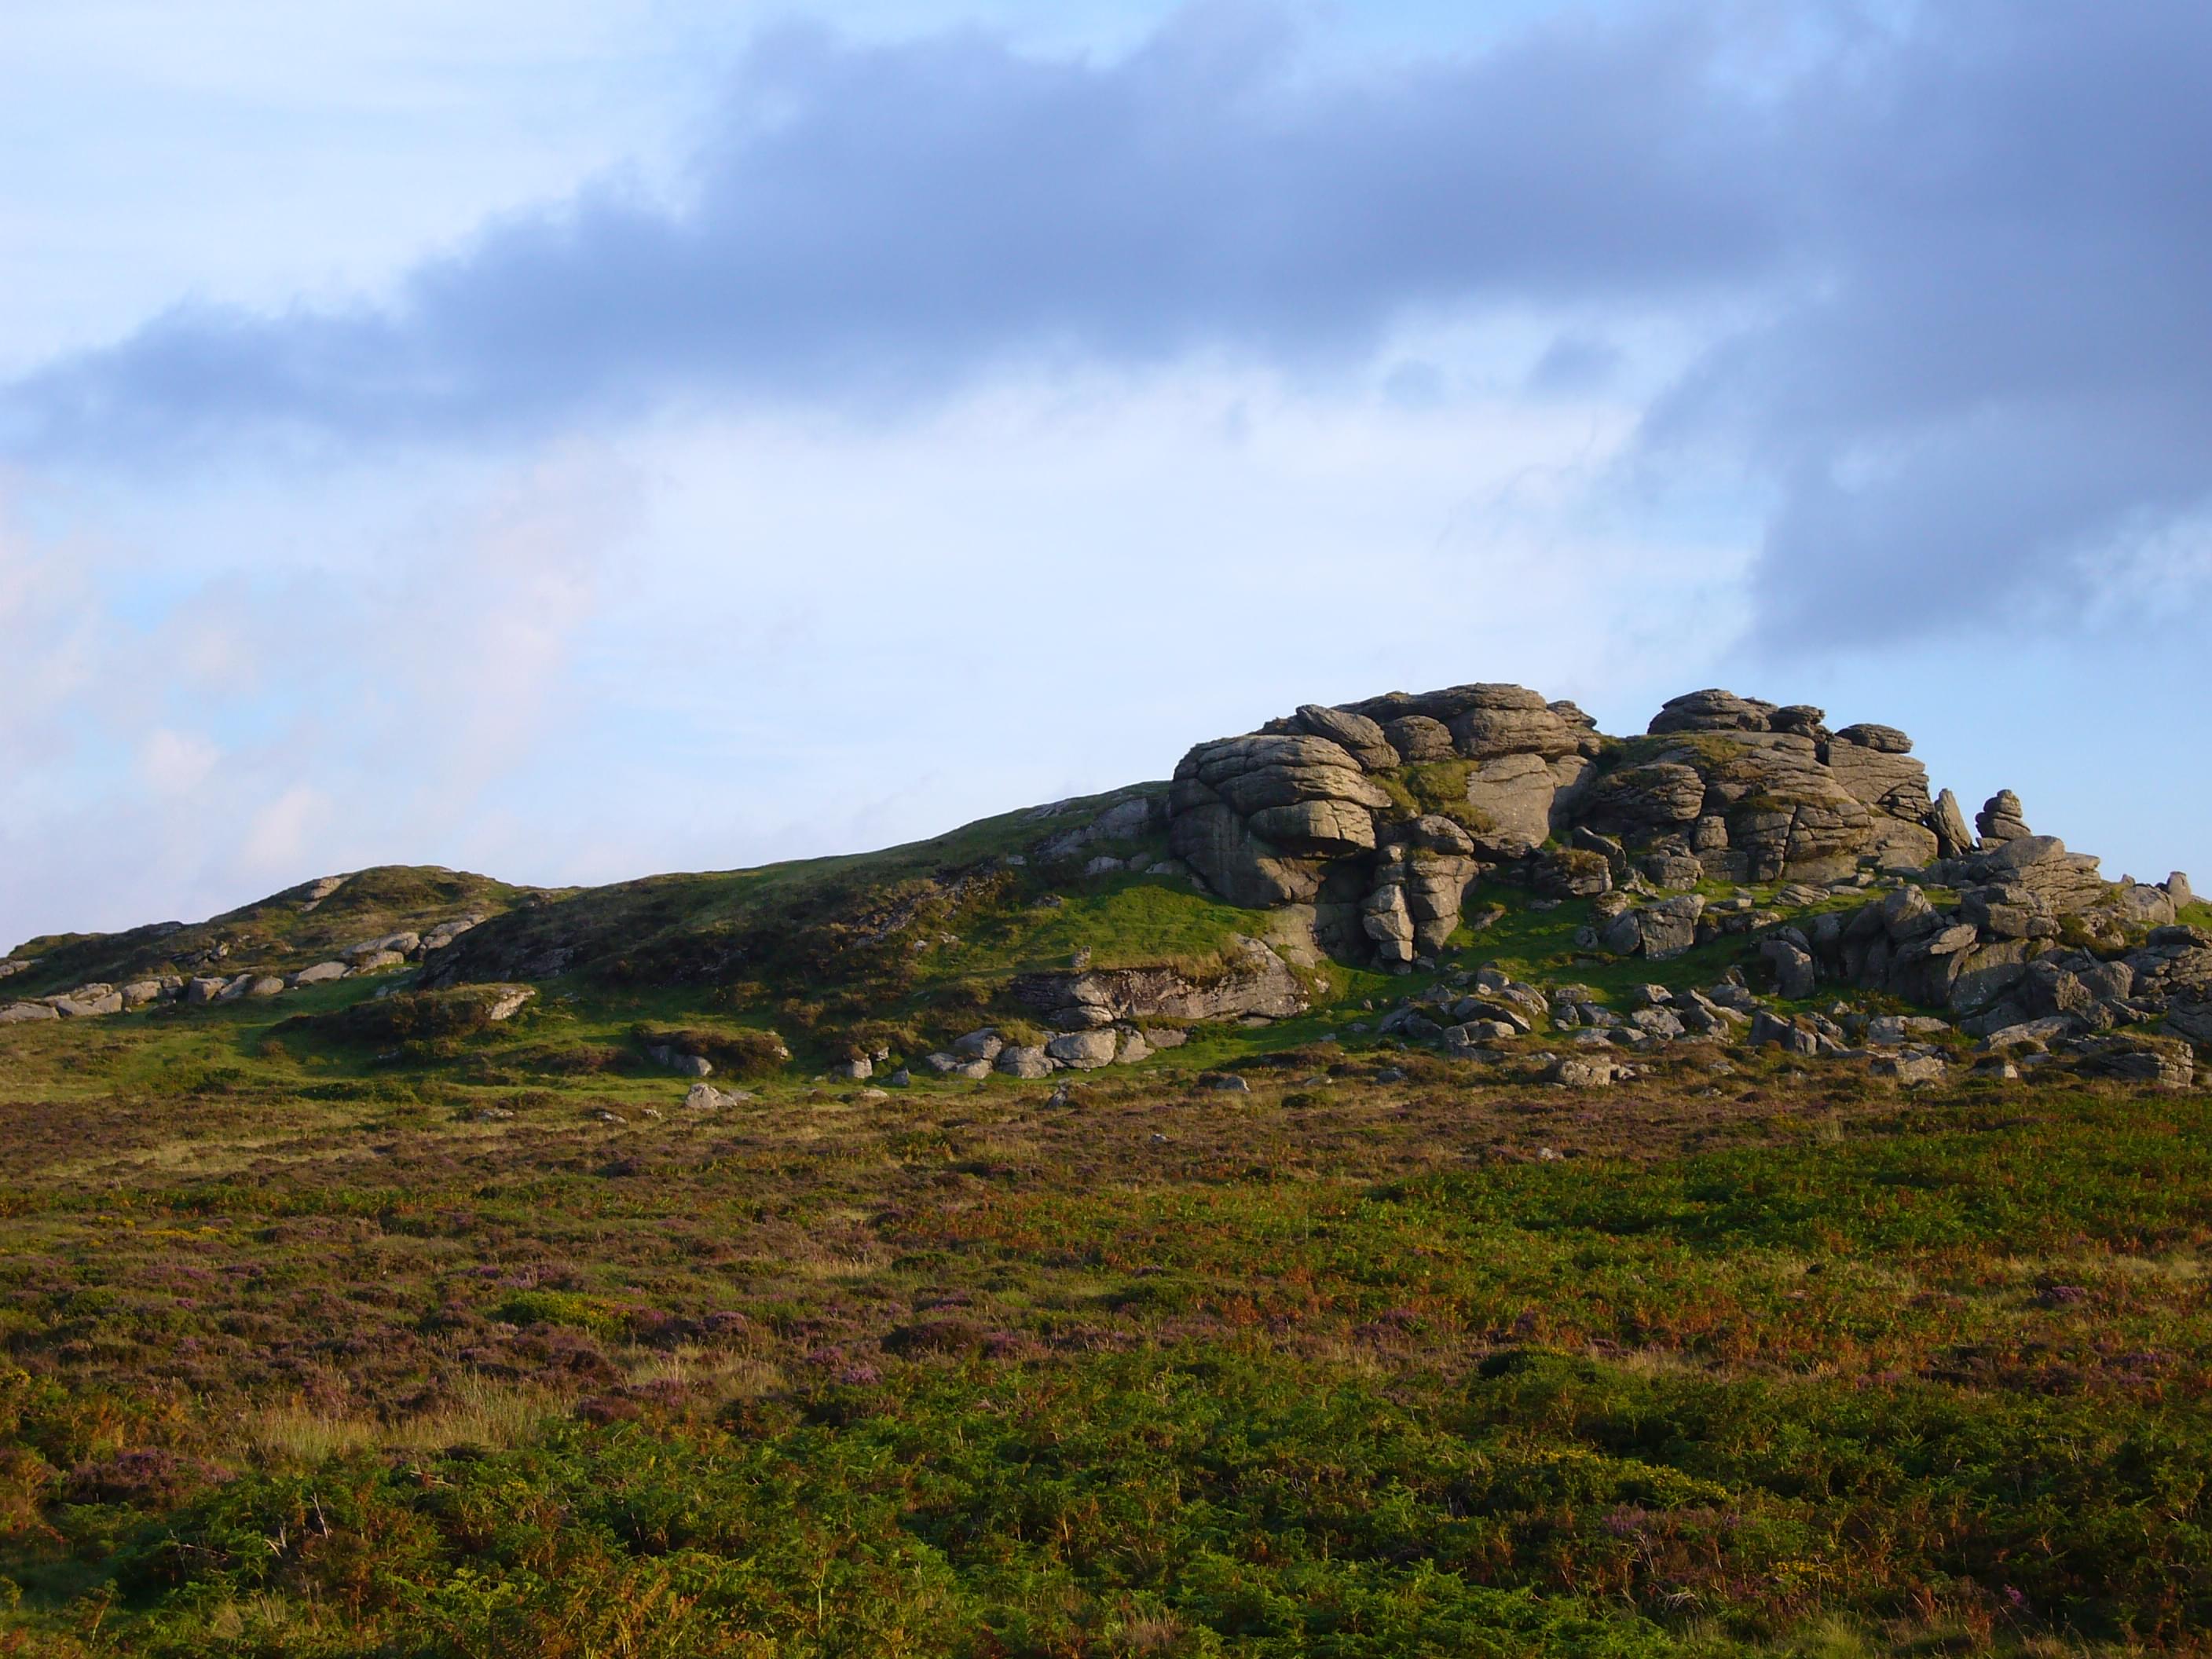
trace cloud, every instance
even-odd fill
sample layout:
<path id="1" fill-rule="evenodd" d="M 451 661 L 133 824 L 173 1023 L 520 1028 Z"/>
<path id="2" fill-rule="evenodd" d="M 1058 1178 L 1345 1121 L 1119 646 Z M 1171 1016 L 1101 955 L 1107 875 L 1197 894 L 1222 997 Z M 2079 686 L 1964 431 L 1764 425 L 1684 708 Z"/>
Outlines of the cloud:
<path id="1" fill-rule="evenodd" d="M 475 481 L 458 501 L 415 501 L 382 522 L 331 484 L 297 501 L 291 541 L 320 544 L 326 567 L 258 568 L 231 535 L 234 501 L 222 495 L 171 519 L 159 562 L 119 542 L 81 537 L 58 540 L 0 522 L 0 626 L 18 675 L 0 715 L 0 944 L 48 928 L 131 926 L 161 915 L 204 915 L 316 875 L 438 851 L 458 859 L 517 775 L 538 770 L 537 813 L 556 819 L 566 811 L 575 757 L 545 753 L 574 735 L 576 711 L 603 693 L 578 672 L 580 643 L 601 609 L 635 514 L 634 477 L 599 452 L 570 447 Z"/>
<path id="2" fill-rule="evenodd" d="M 751 399 L 852 406 L 943 392 L 1008 363 L 1068 356 L 1152 362 L 1224 344 L 1289 359 L 1366 344 L 1409 306 L 1691 290 L 1772 260 L 1776 179 L 1758 163 L 1770 118 L 1752 102 L 1709 87 L 1717 44 L 1705 27 L 1669 16 L 1608 33 L 1540 32 L 1485 56 L 1318 76 L 1267 11 L 1194 11 L 1117 61 L 1030 55 L 979 32 L 863 46 L 808 27 L 765 35 L 736 69 L 721 127 L 701 147 L 684 199 L 671 206 L 617 180 L 593 185 L 559 209 L 514 218 L 415 271 L 390 306 L 265 315 L 198 304 L 171 310 L 116 346 L 57 361 L 7 390 L 0 416 L 24 452 L 133 459 L 252 433 L 343 442 L 539 433 L 678 404 Z"/>
<path id="3" fill-rule="evenodd" d="M 1784 294 L 1769 321 L 1716 343 L 1655 413 L 1656 441 L 1723 446 L 1775 495 L 1756 591 L 1769 637 L 1881 639 L 1963 627 L 2050 623 L 2075 611 L 2212 498 L 2212 106 L 2201 94 L 2212 68 L 2212 10 L 2161 0 L 2124 8 L 1962 0 L 1922 9 L 1914 27 L 1807 77 L 1795 94 L 1783 143 L 1806 192 L 1796 249 L 1819 281 Z"/>
<path id="4" fill-rule="evenodd" d="M 412 271 L 387 303 L 270 313 L 188 304 L 108 348 L 58 359 L 0 391 L 0 441 L 23 460 L 136 470 L 257 442 L 336 453 L 607 431 L 663 414 L 802 409 L 896 420 L 1000 376 L 1237 355 L 1297 372 L 1362 362 L 1419 319 L 1529 313 L 1559 324 L 1521 386 L 1539 400 L 1618 385 L 1628 336 L 1654 321 L 1694 338 L 1687 370 L 1653 403 L 1641 453 L 1656 475 L 1724 474 L 1765 513 L 1753 588 L 1768 642 L 1884 642 L 1938 629 L 2054 623 L 2212 501 L 2212 13 L 2194 0 L 2017 4 L 2009 0 L 1798 0 L 1777 6 L 1651 5 L 1556 18 L 1468 53 L 1328 63 L 1272 8 L 1200 7 L 1115 58 L 1026 52 L 977 30 L 871 45 L 799 27 L 757 38 L 674 199 L 604 179 L 560 206 L 508 218 Z M 1419 404 L 1437 385 L 1416 368 L 1395 390 Z"/>

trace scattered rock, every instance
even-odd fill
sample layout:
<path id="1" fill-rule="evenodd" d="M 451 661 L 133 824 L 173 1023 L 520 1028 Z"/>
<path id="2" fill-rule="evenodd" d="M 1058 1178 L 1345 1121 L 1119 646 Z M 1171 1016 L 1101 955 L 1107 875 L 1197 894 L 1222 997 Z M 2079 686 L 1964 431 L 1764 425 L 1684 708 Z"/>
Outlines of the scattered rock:
<path id="1" fill-rule="evenodd" d="M 1762 940 L 1759 950 L 1761 959 L 1773 975 L 1777 994 L 1787 1000 L 1801 1000 L 1813 996 L 1816 985 L 1816 969 L 1814 957 L 1802 945 L 1788 938 L 1778 937 Z"/>
<path id="2" fill-rule="evenodd" d="M 481 915 L 470 915 L 454 919 L 438 924 L 423 933 L 420 940 L 420 949 L 426 953 L 445 949 L 486 919 Z"/>
<path id="3" fill-rule="evenodd" d="M 2150 1085 L 2163 1090 L 2187 1089 L 2193 1080 L 2195 1058 L 2189 1044 L 2175 1039 L 2130 1035 L 2094 1038 L 2081 1046 L 2079 1068 L 2084 1074 Z"/>
<path id="4" fill-rule="evenodd" d="M 2166 1024 L 2170 1030 L 2199 1042 L 2212 1044 L 2212 995 L 2185 994 L 2172 997 L 2166 1005 Z"/>
<path id="5" fill-rule="evenodd" d="M 1942 1081 L 1948 1069 L 1941 1056 L 1923 1052 L 1880 1055 L 1871 1062 L 1869 1069 L 1872 1075 L 1897 1082 L 1906 1086 L 1918 1086 Z"/>
<path id="6" fill-rule="evenodd" d="M 959 1060 L 991 1061 L 995 1060 L 1006 1046 L 994 1028 L 984 1028 L 965 1034 L 951 1045 L 951 1054 Z"/>
<path id="7" fill-rule="evenodd" d="M 518 986 L 494 987 L 494 993 L 485 1009 L 486 1018 L 492 1023 L 502 1022 L 512 1018 L 538 995 L 534 988 Z"/>
<path id="8" fill-rule="evenodd" d="M 1810 1057 L 1820 1053 L 1820 1039 L 1817 1031 L 1801 1019 L 1786 1019 L 1761 1009 L 1754 1015 L 1747 1039 L 1753 1048 L 1770 1046 L 1781 1048 L 1784 1052 Z"/>
<path id="9" fill-rule="evenodd" d="M 1986 1033 L 1978 1046 L 1979 1052 L 1994 1052 L 2020 1048 L 2040 1051 L 2054 1042 L 2074 1035 L 2081 1030 L 2080 1022 L 2071 1016 L 2061 1014 L 2010 1024 Z"/>
<path id="10" fill-rule="evenodd" d="M 703 1056 L 689 1053 L 668 1045 L 651 1045 L 646 1050 L 647 1057 L 659 1066 L 681 1074 L 701 1078 L 711 1076 L 714 1069 L 711 1062 Z"/>
<path id="11" fill-rule="evenodd" d="M 1044 1053 L 1050 1060 L 1071 1070 L 1094 1070 L 1114 1063 L 1120 1041 L 1112 1030 L 1087 1030 L 1065 1033 L 1049 1039 L 1044 1045 Z"/>
<path id="12" fill-rule="evenodd" d="M 1001 1046 L 994 1059 L 997 1070 L 1003 1074 L 1018 1079 L 1037 1079 L 1049 1074 L 1056 1066 L 1045 1045 L 1033 1046 Z M 977 1061 L 974 1064 L 987 1066 L 994 1062 Z"/>
<path id="13" fill-rule="evenodd" d="M 1590 1088 L 1610 1086 L 1621 1074 L 1621 1068 L 1609 1060 L 1577 1054 L 1562 1057 L 1553 1061 L 1545 1073 L 1545 1080 L 1562 1086 L 1572 1088 Z"/>
<path id="14" fill-rule="evenodd" d="M 84 988 L 75 993 L 50 1000 L 53 1012 L 64 1018 L 91 1018 L 121 1012 L 125 1005 L 119 993 L 105 987 Z"/>
<path id="15" fill-rule="evenodd" d="M 1641 954 L 1650 960 L 1665 960 L 1685 953 L 1696 943 L 1698 922 L 1705 905 L 1702 896 L 1691 894 L 1661 902 L 1640 911 L 1630 913 L 1637 918 Z"/>

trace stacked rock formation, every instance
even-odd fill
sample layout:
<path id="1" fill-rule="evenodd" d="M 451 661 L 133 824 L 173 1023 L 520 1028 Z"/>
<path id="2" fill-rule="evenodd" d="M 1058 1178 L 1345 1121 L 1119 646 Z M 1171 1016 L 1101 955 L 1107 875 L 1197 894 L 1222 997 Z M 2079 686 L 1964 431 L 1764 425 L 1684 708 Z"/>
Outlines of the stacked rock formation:
<path id="1" fill-rule="evenodd" d="M 1485 869 L 1527 858 L 1558 830 L 1592 775 L 1601 742 L 1583 711 L 1513 685 L 1469 685 L 1416 697 L 1400 693 L 1338 708 L 1310 705 L 1255 733 L 1197 745 L 1177 768 L 1170 802 L 1171 848 L 1213 890 L 1244 907 L 1313 906 L 1321 937 L 1338 949 L 1369 940 L 1386 960 L 1406 961 L 1437 947 L 1458 924 L 1465 890 Z M 1419 810 L 1441 781 L 1448 788 L 1439 812 Z"/>
<path id="2" fill-rule="evenodd" d="M 1458 925 L 1468 888 L 1484 877 L 1528 884 L 1549 897 L 1604 897 L 1601 945 L 1617 953 L 1671 956 L 1730 924 L 1686 890 L 1706 882 L 1835 884 L 1871 873 L 1921 872 L 1943 861 L 1963 901 L 1939 937 L 1878 951 L 1874 938 L 1894 944 L 1889 923 L 1862 922 L 1857 959 L 1837 939 L 1796 942 L 1818 973 L 1911 989 L 1918 1000 L 1944 1003 L 1956 978 L 2011 966 L 2012 941 L 2057 934 L 2059 917 L 2106 915 L 2148 926 L 2172 919 L 2172 898 L 2159 888 L 2117 893 L 2089 860 L 2028 830 L 2018 797 L 2003 791 L 1978 814 L 1976 836 L 1949 790 L 1935 795 L 1904 732 L 1880 724 L 1827 727 L 1823 710 L 1704 690 L 1668 702 L 1638 738 L 1607 738 L 1581 709 L 1516 685 L 1471 684 L 1417 696 L 1398 693 L 1338 707 L 1309 705 L 1254 733 L 1198 744 L 1177 768 L 1169 802 L 1170 847 L 1205 884 L 1231 902 L 1249 908 L 1300 907 L 1322 946 L 1340 956 L 1404 964 L 1433 954 Z"/>

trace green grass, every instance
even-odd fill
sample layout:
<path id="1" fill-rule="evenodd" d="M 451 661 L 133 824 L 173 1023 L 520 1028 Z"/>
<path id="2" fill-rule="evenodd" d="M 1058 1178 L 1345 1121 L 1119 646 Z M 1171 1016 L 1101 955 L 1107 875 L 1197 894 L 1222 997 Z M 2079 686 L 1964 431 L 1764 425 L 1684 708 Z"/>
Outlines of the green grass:
<path id="1" fill-rule="evenodd" d="M 474 991 L 414 991 L 410 975 L 343 981 L 263 1000 L 0 1030 L 0 1656 L 1175 1655 L 2182 1653 L 2211 1647 L 2212 1103 L 2047 1076 L 1901 1095 L 1850 1068 L 1683 1048 L 1601 1096 L 1565 1091 L 1363 1033 L 1401 1000 L 1490 959 L 1525 980 L 1582 981 L 1618 1003 L 1636 983 L 1707 986 L 1756 948 L 1726 937 L 1668 963 L 1614 962 L 1573 947 L 1590 907 L 1483 889 L 1506 913 L 1422 975 L 1328 963 L 1310 1014 L 1254 1029 L 1222 1024 L 1141 1066 L 1031 1082 L 917 1080 L 880 1098 L 817 1076 L 827 1060 L 888 1046 L 896 1060 L 1008 1013 L 1017 972 L 1172 963 L 1201 974 L 1267 921 L 1172 882 L 1009 863 L 1097 805 L 1009 817 L 891 853 L 536 897 L 510 889 L 488 938 L 580 950 L 511 1020 L 474 1019 Z M 453 900 L 439 872 L 379 872 L 354 916 L 325 922 L 273 901 L 223 924 L 296 947 Z M 645 1048 L 676 1041 L 757 1098 L 702 1113 Z"/>
<path id="2" fill-rule="evenodd" d="M 1607 1124 L 1508 1088 L 1385 1090 L 1347 1078 L 1303 1108 L 1273 1091 L 1230 1106 L 1121 1081 L 1091 1084 L 1079 1111 L 1039 1112 L 1042 1091 L 946 1093 L 857 1114 L 825 1097 L 735 1124 L 593 1125 L 549 1102 L 495 1129 L 291 1102 L 75 1117 L 99 1182 L 9 1168 L 0 1290 L 14 1368 L 0 1371 L 0 1568 L 21 1593 L 3 1619 L 53 1652 L 194 1653 L 1783 1653 L 1847 1639 L 1863 1651 L 2192 1644 L 2212 1619 L 2200 1579 L 2212 1341 L 2201 1264 L 2212 1236 L 2212 1119 L 2203 1102 L 2047 1091 L 1990 1107 L 1748 1096 L 1726 1109 L 1653 1095 L 1612 1103 Z M 149 1133 L 179 1161 L 139 1165 Z"/>
<path id="3" fill-rule="evenodd" d="M 933 954 L 927 969 L 930 977 L 994 976 L 1021 972 L 1067 969 L 1078 951 L 1088 951 L 1090 966 L 1100 969 L 1170 963 L 1199 975 L 1218 970 L 1235 939 L 1265 936 L 1270 922 L 1267 913 L 1237 908 L 1198 894 L 1187 884 L 1123 876 L 1070 888 L 1057 906 L 1035 902 L 979 919 L 957 945 Z"/>
<path id="4" fill-rule="evenodd" d="M 1473 762 L 1458 760 L 1415 763 L 1370 775 L 1371 780 L 1389 795 L 1400 816 L 1409 818 L 1430 814 L 1449 817 L 1477 835 L 1486 833 L 1495 827 L 1489 817 L 1470 805 L 1468 797 L 1468 781 L 1477 769 Z"/>

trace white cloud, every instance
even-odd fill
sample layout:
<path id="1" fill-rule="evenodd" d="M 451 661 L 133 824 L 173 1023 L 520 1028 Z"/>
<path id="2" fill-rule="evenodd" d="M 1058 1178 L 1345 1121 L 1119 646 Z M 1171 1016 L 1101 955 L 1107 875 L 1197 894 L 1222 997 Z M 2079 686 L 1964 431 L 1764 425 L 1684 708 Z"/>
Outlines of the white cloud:
<path id="1" fill-rule="evenodd" d="M 240 871 L 277 879 L 300 868 L 332 816 L 333 802 L 318 788 L 304 784 L 291 787 L 254 814 L 246 830 L 235 863 Z"/>
<path id="2" fill-rule="evenodd" d="M 222 750 L 203 735 L 158 727 L 146 733 L 138 744 L 138 771 L 145 785 L 156 796 L 190 796 L 206 782 L 222 757 Z"/>

